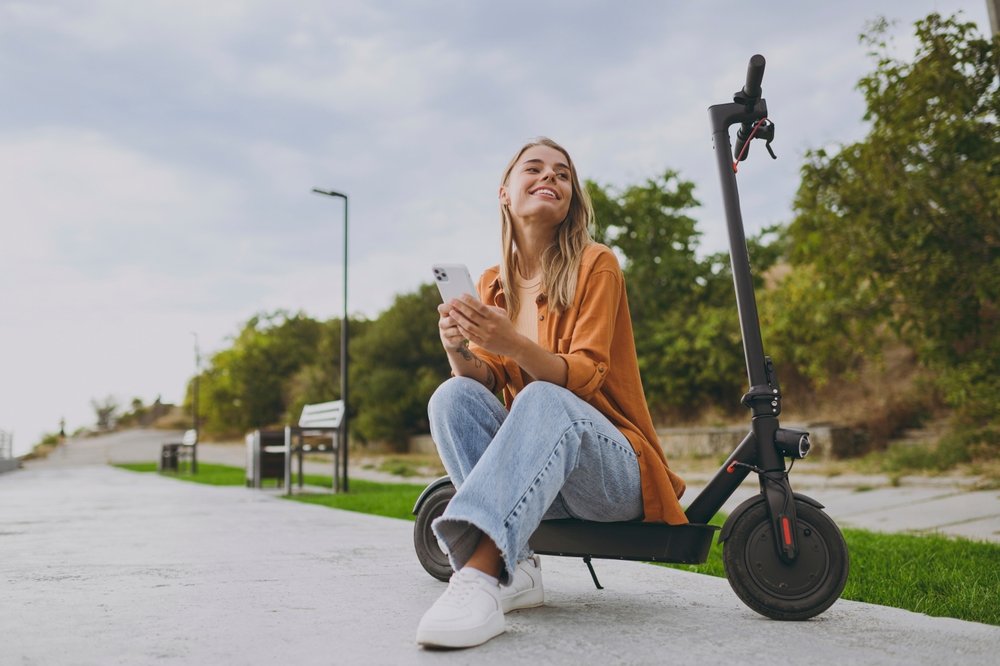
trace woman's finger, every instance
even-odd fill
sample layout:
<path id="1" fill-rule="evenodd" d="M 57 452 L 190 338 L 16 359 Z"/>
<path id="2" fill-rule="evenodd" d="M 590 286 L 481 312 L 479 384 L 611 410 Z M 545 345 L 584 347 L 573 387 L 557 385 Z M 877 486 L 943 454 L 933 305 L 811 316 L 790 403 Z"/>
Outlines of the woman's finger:
<path id="1" fill-rule="evenodd" d="M 455 311 L 459 311 L 469 317 L 481 317 L 489 315 L 489 310 L 484 304 L 467 295 L 453 301 Z"/>
<path id="2" fill-rule="evenodd" d="M 452 313 L 451 317 L 455 324 L 465 329 L 472 329 L 478 327 L 477 322 L 456 308 Z"/>

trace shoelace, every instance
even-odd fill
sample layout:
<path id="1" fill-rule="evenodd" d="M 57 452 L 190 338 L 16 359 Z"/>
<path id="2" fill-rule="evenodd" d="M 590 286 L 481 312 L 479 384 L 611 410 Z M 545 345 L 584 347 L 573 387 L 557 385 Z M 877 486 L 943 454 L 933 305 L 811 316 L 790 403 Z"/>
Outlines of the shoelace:
<path id="1" fill-rule="evenodd" d="M 466 599 L 478 589 L 480 579 L 478 575 L 473 573 L 465 574 L 459 572 L 452 576 L 446 592 L 441 601 L 455 605 L 463 605 Z"/>

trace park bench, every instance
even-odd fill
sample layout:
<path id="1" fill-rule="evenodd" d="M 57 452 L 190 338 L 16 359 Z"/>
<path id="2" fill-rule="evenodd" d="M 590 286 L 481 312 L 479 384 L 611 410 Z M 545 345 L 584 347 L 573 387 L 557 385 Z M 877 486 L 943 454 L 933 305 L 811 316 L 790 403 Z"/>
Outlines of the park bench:
<path id="1" fill-rule="evenodd" d="M 279 486 L 283 485 L 287 493 L 292 492 L 293 460 L 298 460 L 298 488 L 304 487 L 304 458 L 307 453 L 331 454 L 333 458 L 333 487 L 336 492 L 346 480 L 346 469 L 341 472 L 344 448 L 340 446 L 340 424 L 343 417 L 343 401 L 333 401 L 324 403 L 305 405 L 297 426 L 287 426 L 283 429 L 260 429 L 246 435 L 246 486 L 261 489 L 265 480 L 276 480 Z"/>
<path id="2" fill-rule="evenodd" d="M 196 430 L 189 428 L 184 434 L 180 442 L 168 442 L 162 444 L 159 465 L 159 471 L 165 471 L 180 472 L 181 464 L 185 459 L 189 462 L 191 473 L 197 473 L 197 454 L 198 434 Z"/>
<path id="3" fill-rule="evenodd" d="M 331 454 L 333 461 L 333 490 L 338 493 L 342 485 L 346 485 L 346 466 L 340 463 L 347 460 L 344 455 L 345 451 L 340 441 L 340 428 L 344 413 L 344 405 L 342 400 L 313 404 L 304 406 L 297 426 L 285 426 L 285 446 L 287 454 L 285 460 L 285 487 L 287 493 L 291 493 L 292 465 L 293 455 L 298 461 L 298 487 L 303 488 L 304 464 L 304 455 L 310 453 L 320 453 Z"/>

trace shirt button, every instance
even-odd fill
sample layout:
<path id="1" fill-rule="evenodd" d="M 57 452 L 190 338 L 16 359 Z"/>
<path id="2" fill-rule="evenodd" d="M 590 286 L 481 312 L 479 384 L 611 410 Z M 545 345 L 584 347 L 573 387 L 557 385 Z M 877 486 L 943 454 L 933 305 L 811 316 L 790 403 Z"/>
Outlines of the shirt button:
<path id="1" fill-rule="evenodd" d="M 539 321 L 543 321 L 544 319 L 544 315 L 539 315 Z"/>

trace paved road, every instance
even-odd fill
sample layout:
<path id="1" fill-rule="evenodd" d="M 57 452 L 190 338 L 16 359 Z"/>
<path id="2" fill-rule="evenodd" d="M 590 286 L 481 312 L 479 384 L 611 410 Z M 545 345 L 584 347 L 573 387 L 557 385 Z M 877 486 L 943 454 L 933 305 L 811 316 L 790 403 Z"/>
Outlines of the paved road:
<path id="1" fill-rule="evenodd" d="M 994 664 L 1000 647 L 1000 628 L 841 600 L 819 618 L 798 624 L 767 621 L 741 605 L 724 580 L 637 563 L 608 561 L 595 563 L 606 590 L 596 590 L 580 560 L 544 557 L 547 605 L 508 615 L 508 633 L 473 651 L 430 652 L 415 647 L 413 636 L 419 616 L 442 591 L 442 585 L 423 572 L 412 553 L 412 523 L 285 501 L 270 493 L 230 487 L 212 487 L 97 465 L 60 464 L 57 459 L 0 478 L 0 664 L 303 664 L 626 664 L 701 663 L 758 664 L 766 660 L 784 664 Z"/>

